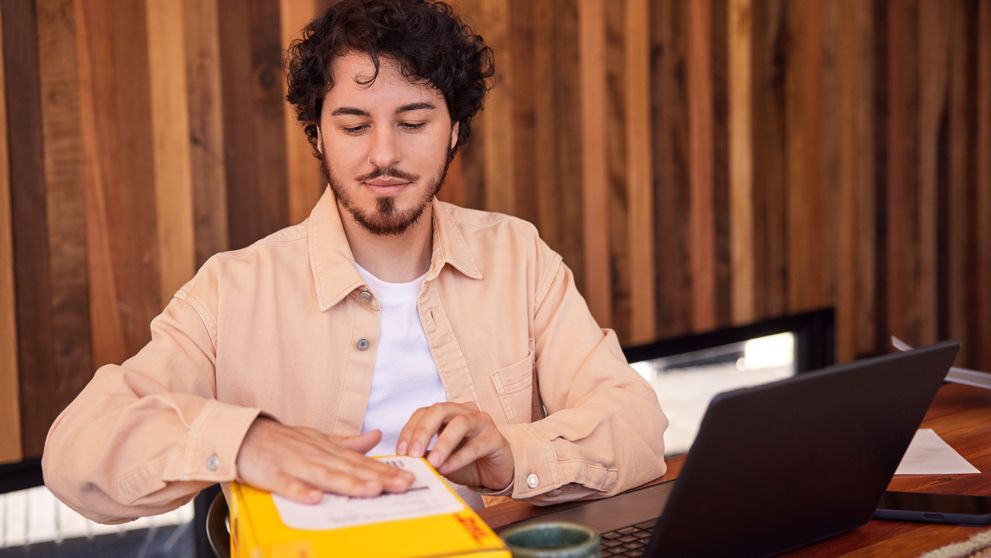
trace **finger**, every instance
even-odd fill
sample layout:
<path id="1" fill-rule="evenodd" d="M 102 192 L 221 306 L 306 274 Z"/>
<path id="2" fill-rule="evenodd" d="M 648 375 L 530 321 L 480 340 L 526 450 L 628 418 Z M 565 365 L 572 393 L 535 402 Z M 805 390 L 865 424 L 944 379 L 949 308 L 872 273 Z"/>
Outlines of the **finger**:
<path id="1" fill-rule="evenodd" d="M 259 487 L 280 495 L 297 502 L 305 504 L 315 504 L 320 502 L 324 495 L 323 491 L 293 476 L 283 473 L 278 473 L 272 477 L 272 486 L 268 487 Z"/>
<path id="2" fill-rule="evenodd" d="M 408 476 L 411 483 L 413 479 L 412 474 L 387 465 L 378 460 L 365 455 L 367 445 L 373 447 L 379 443 L 382 435 L 380 430 L 375 429 L 356 436 L 336 436 L 324 435 L 315 440 L 311 438 L 308 442 L 313 452 L 310 460 L 326 464 L 341 458 L 351 464 L 349 471 L 357 470 L 368 472 L 358 475 L 369 480 L 380 480 L 384 482 L 394 476 Z"/>
<path id="3" fill-rule="evenodd" d="M 341 460 L 335 460 L 324 465 L 309 462 L 299 465 L 287 470 L 288 474 L 296 476 L 300 480 L 324 491 L 347 496 L 369 497 L 381 494 L 384 489 L 384 483 L 377 477 L 369 478 L 366 471 L 355 470 Z"/>
<path id="4" fill-rule="evenodd" d="M 444 427 L 428 456 L 429 463 L 439 470 L 446 460 L 465 439 L 478 434 L 478 420 L 473 420 L 472 415 L 463 414 L 452 417 Z"/>
<path id="5" fill-rule="evenodd" d="M 438 470 L 443 475 L 447 475 L 465 467 L 496 450 L 498 446 L 490 442 L 485 440 L 481 437 L 476 436 L 468 439 L 468 441 L 455 451 Z"/>
<path id="6" fill-rule="evenodd" d="M 374 429 L 356 436 L 329 436 L 330 440 L 341 447 L 361 454 L 365 454 L 378 445 L 382 437 L 382 432 L 378 429 Z"/>
<path id="7" fill-rule="evenodd" d="M 352 474 L 371 480 L 379 480 L 388 488 L 405 490 L 415 479 L 414 475 L 410 472 L 388 464 L 377 459 L 370 458 L 361 454 L 350 452 L 343 452 L 335 455 L 344 461 L 348 471 Z"/>
<path id="8" fill-rule="evenodd" d="M 401 430 L 397 438 L 396 454 L 401 455 L 406 455 L 409 444 L 409 439 L 414 429 L 419 423 L 420 419 L 426 411 L 426 408 L 418 408 L 411 416 Z"/>
<path id="9" fill-rule="evenodd" d="M 308 463 L 314 466 L 330 468 L 365 480 L 372 481 L 386 482 L 397 476 L 405 476 L 412 480 L 412 474 L 360 453 L 334 446 L 329 445 L 316 448 L 314 453 L 306 456 Z"/>
<path id="10" fill-rule="evenodd" d="M 413 428 L 409 438 L 409 455 L 416 457 L 422 457 L 429 445 L 430 441 L 439 431 L 440 427 L 454 417 L 465 412 L 464 408 L 457 404 L 449 403 L 438 403 L 428 408 L 421 417 L 417 425 Z"/>
<path id="11" fill-rule="evenodd" d="M 384 486 L 385 491 L 390 492 L 399 493 L 404 492 L 410 488 L 415 481 L 415 475 L 411 472 L 395 468 L 397 469 L 397 473 L 385 481 Z"/>

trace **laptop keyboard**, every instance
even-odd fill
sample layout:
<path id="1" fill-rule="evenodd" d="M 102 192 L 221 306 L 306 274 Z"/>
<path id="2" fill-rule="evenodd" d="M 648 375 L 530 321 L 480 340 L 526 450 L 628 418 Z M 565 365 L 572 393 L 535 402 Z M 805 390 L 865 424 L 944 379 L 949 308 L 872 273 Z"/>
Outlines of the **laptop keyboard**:
<path id="1" fill-rule="evenodd" d="M 644 555 L 651 538 L 656 520 L 653 520 L 607 532 L 601 535 L 601 554 L 602 558 L 615 557 L 640 557 Z"/>

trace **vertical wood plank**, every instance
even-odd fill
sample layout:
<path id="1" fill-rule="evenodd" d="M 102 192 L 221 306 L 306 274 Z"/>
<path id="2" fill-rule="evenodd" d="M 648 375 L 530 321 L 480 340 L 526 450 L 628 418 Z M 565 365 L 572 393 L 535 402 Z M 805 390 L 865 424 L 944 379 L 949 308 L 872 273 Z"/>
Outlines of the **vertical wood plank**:
<path id="1" fill-rule="evenodd" d="M 298 120 L 295 111 L 287 105 L 284 110 L 284 127 L 286 154 L 289 222 L 294 223 L 302 221 L 307 217 L 319 198 L 325 185 L 319 166 L 318 160 L 312 155 L 312 148 Z M 313 0 L 279 0 L 279 11 L 281 44 L 283 54 L 290 43 L 300 37 L 302 28 L 319 14 L 317 8 Z M 287 95 L 287 81 L 282 78 L 282 96 Z M 287 60 L 283 60 L 283 67 L 287 67 Z"/>
<path id="2" fill-rule="evenodd" d="M 713 130 L 712 175 L 714 242 L 715 295 L 714 300 L 716 326 L 721 327 L 730 324 L 732 312 L 731 240 L 729 168 L 729 101 L 728 48 L 728 20 L 729 0 L 712 0 L 710 16 L 711 65 Z"/>
<path id="3" fill-rule="evenodd" d="M 39 456 L 45 429 L 44 392 L 41 382 L 54 370 L 54 330 L 52 322 L 47 200 L 44 179 L 44 152 L 43 145 L 36 7 L 33 0 L 17 0 L 3 3 L 3 48 L 8 125 L 7 130 L 17 130 L 17 140 L 8 143 L 15 282 L 17 306 L 16 312 L 18 337 L 19 391 L 23 457 Z"/>
<path id="4" fill-rule="evenodd" d="M 541 235 L 553 249 L 557 250 L 574 273 L 578 288 L 585 293 L 583 235 L 577 234 L 582 222 L 582 203 L 581 128 L 579 70 L 578 0 L 550 0 L 534 3 L 534 50 L 533 75 L 528 78 L 537 83 L 548 83 L 535 89 L 534 111 L 535 115 L 534 150 L 538 217 L 537 221 Z"/>
<path id="5" fill-rule="evenodd" d="M 148 324 L 161 310 L 154 165 L 145 5 L 138 2 L 87 1 L 76 1 L 77 62 L 80 87 L 80 115 L 82 142 L 86 162 L 85 187 L 88 266 L 90 290 L 90 319 L 93 338 L 93 360 L 95 365 L 122 361 L 137 352 L 149 340 Z"/>
<path id="6" fill-rule="evenodd" d="M 608 266 L 611 289 L 610 298 L 612 308 L 611 325 L 621 340 L 629 339 L 632 308 L 632 278 L 630 272 L 630 242 L 628 192 L 628 145 L 626 141 L 626 113 L 625 45 L 627 0 L 613 0 L 605 12 L 605 54 L 606 123 L 605 136 L 610 140 L 606 142 L 607 170 L 608 181 L 605 185 L 607 202 L 606 230 L 598 233 L 607 235 L 609 255 Z"/>
<path id="7" fill-rule="evenodd" d="M 873 132 L 874 194 L 875 198 L 874 225 L 874 274 L 872 286 L 876 295 L 874 304 L 876 309 L 872 326 L 878 347 L 890 348 L 890 315 L 888 305 L 891 299 L 889 295 L 889 242 L 888 238 L 889 212 L 888 198 L 889 194 L 889 160 L 892 150 L 889 142 L 890 134 L 889 86 L 890 80 L 889 41 L 889 1 L 878 1 L 872 6 L 871 45 L 873 52 L 873 62 L 870 75 L 873 82 L 873 92 L 872 107 L 874 111 Z"/>
<path id="8" fill-rule="evenodd" d="M 223 102 L 217 4 L 216 0 L 183 0 L 186 64 L 186 94 L 188 101 L 190 179 L 192 194 L 192 217 L 194 228 L 195 266 L 200 267 L 212 254 L 229 248 L 226 168 L 225 157 Z"/>
<path id="9" fill-rule="evenodd" d="M 862 85 L 858 68 L 863 61 L 858 58 L 862 47 L 859 26 L 860 15 L 857 10 L 860 4 L 854 0 L 846 0 L 838 5 L 825 5 L 827 12 L 835 9 L 843 14 L 836 24 L 836 71 L 839 87 L 832 93 L 837 97 L 834 106 L 837 121 L 827 122 L 827 126 L 838 130 L 837 217 L 839 224 L 834 227 L 837 243 L 836 259 L 832 263 L 837 267 L 835 306 L 836 312 L 836 357 L 841 362 L 851 361 L 856 353 L 857 325 L 855 321 L 858 289 L 858 267 L 860 262 L 857 256 L 859 223 L 857 213 L 858 191 L 865 186 L 857 181 L 857 171 L 861 162 L 858 153 L 865 148 L 858 136 L 857 108 L 870 97 L 862 97 Z M 826 29 L 827 42 L 831 40 Z"/>
<path id="10" fill-rule="evenodd" d="M 515 189 L 514 133 L 513 104 L 513 66 L 516 61 L 512 58 L 510 27 L 509 0 L 481 0 L 486 41 L 498 54 L 500 60 L 496 67 L 493 89 L 489 93 L 486 100 L 486 110 L 482 112 L 483 127 L 479 132 L 485 137 L 482 146 L 484 160 L 485 194 L 485 210 L 513 214 L 516 208 Z"/>
<path id="11" fill-rule="evenodd" d="M 754 288 L 753 181 L 753 151 L 751 55 L 752 20 L 752 0 L 731 0 L 727 14 L 729 75 L 729 95 L 730 219 L 732 298 L 732 322 L 736 324 L 747 323 L 755 319 Z"/>
<path id="12" fill-rule="evenodd" d="M 692 286 L 692 324 L 694 331 L 712 330 L 716 324 L 715 297 L 716 299 L 714 188 L 713 167 L 714 153 L 712 98 L 711 25 L 712 0 L 698 0 L 689 3 L 688 14 L 689 45 L 687 75 L 690 136 L 690 169 L 689 173 L 691 194 L 690 218 Z"/>
<path id="13" fill-rule="evenodd" d="M 247 4 L 234 0 L 220 0 L 219 5 L 219 26 L 224 117 L 225 157 L 231 248 L 242 248 L 288 224 L 288 206 L 284 110 L 288 110 L 282 95 L 283 85 L 281 31 L 278 4 L 272 0 L 250 0 Z"/>
<path id="14" fill-rule="evenodd" d="M 584 211 L 582 191 L 584 179 L 581 161 L 582 153 L 581 82 L 579 0 L 557 0 L 558 6 L 554 21 L 554 51 L 559 59 L 554 60 L 554 99 L 556 130 L 553 143 L 556 147 L 556 180 L 557 202 L 565 228 L 561 229 L 559 245 L 563 256 L 575 273 L 577 286 L 583 293 L 586 286 L 585 273 L 586 252 L 584 236 L 576 233 L 584 222 Z M 548 210 L 545 206 L 542 211 Z"/>
<path id="15" fill-rule="evenodd" d="M 484 118 L 478 118 L 472 125 L 472 133 L 467 143 L 460 148 L 457 156 L 461 162 L 461 177 L 464 195 L 464 205 L 469 208 L 482 209 L 486 208 L 486 185 L 484 155 L 485 138 L 483 134 L 484 124 Z"/>
<path id="16" fill-rule="evenodd" d="M 888 55 L 887 70 L 888 147 L 886 205 L 887 234 L 886 257 L 888 335 L 894 334 L 913 344 L 920 343 L 917 326 L 917 304 L 911 286 L 918 270 L 913 256 L 916 252 L 916 239 L 912 235 L 910 224 L 915 218 L 915 204 L 918 176 L 916 164 L 917 158 L 918 133 L 916 117 L 918 104 L 918 82 L 916 58 L 916 27 L 917 3 L 907 0 L 889 0 L 887 12 Z"/>
<path id="17" fill-rule="evenodd" d="M 944 124 L 937 145 L 938 153 L 946 153 L 946 160 L 938 160 L 936 187 L 940 201 L 938 219 L 937 298 L 934 302 L 939 307 L 939 339 L 952 338 L 960 340 L 964 357 L 972 363 L 977 353 L 975 344 L 969 335 L 968 321 L 973 308 L 967 300 L 977 293 L 969 288 L 975 263 L 970 261 L 976 238 L 974 215 L 974 168 L 972 164 L 971 149 L 977 139 L 972 133 L 972 120 L 977 111 L 974 105 L 976 86 L 973 45 L 977 37 L 971 33 L 975 13 L 968 13 L 965 0 L 955 0 L 945 7 L 944 25 L 947 43 L 946 66 L 947 71 Z"/>
<path id="18" fill-rule="evenodd" d="M 464 180 L 463 167 L 463 158 L 457 155 L 451 162 L 443 186 L 437 194 L 438 199 L 450 203 L 460 206 L 465 206 L 467 202 Z"/>
<path id="19" fill-rule="evenodd" d="M 0 56 L 0 105 L 0 463 L 19 461 L 22 456 L 22 445 L 19 396 L 15 287 L 14 283 L 13 219 L 10 195 L 10 177 L 9 173 L 6 86 L 4 57 Z M 3 38 L 3 21 L 5 17 L 3 6 L 0 6 L 0 45 L 5 45 Z"/>
<path id="20" fill-rule="evenodd" d="M 937 227 L 939 175 L 945 167 L 945 152 L 940 144 L 946 132 L 947 72 L 948 59 L 947 54 L 948 43 L 946 6 L 931 2 L 922 1 L 919 5 L 918 28 L 919 75 L 925 78 L 919 80 L 920 94 L 918 146 L 919 160 L 919 185 L 916 209 L 917 234 L 917 274 L 914 278 L 914 296 L 917 307 L 918 344 L 928 344 L 936 341 L 938 336 L 938 300 L 939 294 L 937 277 L 940 268 L 937 251 L 938 232 Z"/>
<path id="21" fill-rule="evenodd" d="M 536 224 L 542 237 L 550 247 L 561 252 L 561 245 L 567 229 L 567 222 L 562 210 L 557 162 L 558 154 L 556 143 L 559 138 L 557 113 L 555 106 L 559 94 L 567 94 L 567 89 L 557 86 L 554 68 L 559 61 L 555 51 L 558 44 L 555 32 L 559 9 L 565 4 L 562 0 L 549 0 L 534 3 L 533 60 L 533 73 L 525 79 L 535 81 L 547 80 L 547 84 L 534 89 L 534 148 L 535 182 L 533 186 L 537 196 L 537 217 Z M 575 265 L 565 257 L 567 265 Z"/>
<path id="22" fill-rule="evenodd" d="M 512 132 L 512 178 L 514 215 L 539 225 L 539 213 L 536 188 L 535 133 L 535 89 L 542 86 L 543 79 L 534 79 L 534 13 L 537 6 L 530 0 L 510 0 L 508 4 L 508 35 L 511 39 L 502 52 L 508 52 L 511 66 L 507 71 L 513 74 L 509 81 L 510 88 Z"/>
<path id="23" fill-rule="evenodd" d="M 754 160 L 754 233 L 755 305 L 759 318 L 783 315 L 788 309 L 788 247 L 790 242 L 786 214 L 791 190 L 787 187 L 785 159 L 786 143 L 785 108 L 786 104 L 785 83 L 789 67 L 788 37 L 786 31 L 786 7 L 794 5 L 781 0 L 753 0 L 753 138 Z"/>
<path id="24" fill-rule="evenodd" d="M 628 0 L 626 8 L 625 33 L 625 106 L 627 192 L 629 251 L 629 267 L 631 302 L 630 328 L 628 342 L 634 344 L 654 340 L 656 333 L 656 280 L 654 260 L 653 221 L 653 179 L 650 101 L 650 18 L 648 2 L 644 0 Z"/>
<path id="25" fill-rule="evenodd" d="M 839 87 L 838 93 L 839 161 L 838 224 L 834 227 L 837 237 L 837 285 L 836 298 L 837 320 L 837 354 L 839 361 L 850 361 L 860 353 L 869 353 L 877 346 L 872 325 L 876 319 L 874 312 L 873 278 L 875 273 L 874 231 L 874 157 L 870 150 L 873 144 L 872 76 L 873 54 L 871 47 L 871 6 L 858 0 L 845 0 L 840 6 L 838 61 Z"/>
<path id="26" fill-rule="evenodd" d="M 790 65 L 786 80 L 786 122 L 787 136 L 786 159 L 788 193 L 787 214 L 789 243 L 788 248 L 788 298 L 790 311 L 798 312 L 815 308 L 825 302 L 823 275 L 830 266 L 822 266 L 821 261 L 830 261 L 823 252 L 822 221 L 821 216 L 823 203 L 821 167 L 821 99 L 822 5 L 819 0 L 788 4 L 788 35 L 794 40 L 792 53 L 796 64 Z"/>
<path id="27" fill-rule="evenodd" d="M 609 262 L 608 223 L 608 161 L 605 131 L 607 126 L 605 74 L 605 30 L 603 25 L 605 13 L 604 0 L 581 0 L 579 7 L 579 41 L 582 64 L 580 73 L 582 140 L 582 191 L 583 209 L 582 232 L 584 237 L 585 259 L 584 263 L 585 287 L 584 295 L 595 318 L 604 327 L 612 326 L 612 292 Z"/>
<path id="28" fill-rule="evenodd" d="M 158 249 L 160 261 L 160 300 L 163 308 L 176 291 L 193 276 L 196 256 L 194 243 L 193 198 L 189 140 L 190 132 L 186 77 L 186 63 L 183 3 L 172 0 L 147 0 L 148 53 L 155 183 L 155 195 L 158 231 Z"/>
<path id="29" fill-rule="evenodd" d="M 485 209 L 486 205 L 485 198 L 487 187 L 484 169 L 484 147 L 485 139 L 476 135 L 473 127 L 472 137 L 460 152 L 460 157 L 462 161 L 462 176 L 465 192 L 465 203 L 466 207 L 478 209 Z"/>
<path id="30" fill-rule="evenodd" d="M 87 7 L 80 1 L 74 3 L 75 18 L 79 24 L 76 30 L 77 60 L 77 78 L 79 83 L 80 128 L 85 164 L 84 171 L 84 200 L 87 219 L 87 275 L 90 286 L 90 317 L 92 336 L 92 355 L 94 367 L 126 358 L 124 335 L 120 314 L 111 310 L 117 304 L 112 273 L 113 265 L 109 232 L 106 227 L 106 200 L 102 188 L 106 171 L 103 167 L 105 161 L 99 157 L 100 145 L 95 100 L 97 93 L 93 64 L 100 64 L 100 59 L 92 59 L 98 53 L 104 60 L 109 58 L 105 50 L 99 51 L 90 48 L 90 31 L 88 24 Z"/>
<path id="31" fill-rule="evenodd" d="M 860 39 L 860 65 L 858 83 L 861 90 L 862 99 L 858 104 L 857 128 L 858 144 L 864 147 L 856 155 L 859 160 L 856 176 L 862 187 L 858 190 L 857 215 L 856 220 L 859 239 L 857 243 L 858 254 L 856 319 L 856 355 L 874 354 L 880 347 L 888 346 L 885 337 L 877 333 L 883 329 L 886 314 L 882 298 L 877 288 L 878 278 L 883 276 L 880 263 L 883 253 L 880 247 L 884 229 L 884 220 L 879 217 L 880 193 L 885 175 L 884 159 L 887 150 L 875 140 L 882 137 L 885 129 L 883 117 L 878 110 L 877 103 L 885 94 L 883 86 L 877 81 L 884 74 L 880 60 L 882 53 L 876 44 L 884 38 L 884 15 L 881 7 L 858 4 L 857 20 Z"/>
<path id="32" fill-rule="evenodd" d="M 845 16 L 841 12 L 841 4 L 835 0 L 827 0 L 819 5 L 819 41 L 818 102 L 817 115 L 819 134 L 819 154 L 817 159 L 819 182 L 817 205 L 811 209 L 818 214 L 814 226 L 819 226 L 818 235 L 820 257 L 815 266 L 819 272 L 818 297 L 812 302 L 816 308 L 835 306 L 837 286 L 837 250 L 839 224 L 836 218 L 839 211 L 839 153 L 840 149 L 839 124 L 832 116 L 839 113 L 841 79 L 837 65 L 841 21 Z"/>
<path id="33" fill-rule="evenodd" d="M 976 213 L 975 222 L 979 228 L 976 238 L 976 264 L 973 282 L 976 287 L 973 314 L 976 318 L 972 333 L 979 352 L 973 364 L 982 370 L 991 370 L 991 318 L 991 290 L 985 287 L 991 283 L 991 2 L 979 2 L 976 64 L 977 80 L 977 136 L 975 148 L 977 191 L 975 202 Z"/>
<path id="34" fill-rule="evenodd" d="M 53 342 L 53 369 L 32 371 L 21 380 L 36 396 L 45 393 L 44 404 L 32 405 L 39 424 L 34 426 L 32 433 L 44 432 L 57 415 L 82 389 L 92 373 L 90 325 L 88 317 L 89 293 L 86 274 L 79 271 L 86 268 L 86 221 L 82 189 L 84 164 L 81 141 L 78 86 L 76 71 L 75 16 L 72 0 L 38 0 L 38 51 L 44 156 L 44 176 L 47 208 Z"/>
<path id="35" fill-rule="evenodd" d="M 689 206 L 690 198 L 688 189 L 689 179 L 688 95 L 685 81 L 688 43 L 687 32 L 683 24 L 685 4 L 678 0 L 662 0 L 651 4 L 652 55 L 651 84 L 651 117 L 654 153 L 657 169 L 654 175 L 654 206 L 655 261 L 657 268 L 657 333 L 661 338 L 687 334 L 692 329 L 692 297 L 685 295 L 691 291 L 692 273 L 690 262 Z"/>

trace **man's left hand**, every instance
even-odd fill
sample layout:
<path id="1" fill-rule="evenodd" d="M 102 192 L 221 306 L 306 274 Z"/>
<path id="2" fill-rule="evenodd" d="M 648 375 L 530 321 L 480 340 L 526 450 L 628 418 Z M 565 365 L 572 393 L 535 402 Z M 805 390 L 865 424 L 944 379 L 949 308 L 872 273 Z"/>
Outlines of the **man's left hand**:
<path id="1" fill-rule="evenodd" d="M 399 434 L 396 450 L 398 454 L 421 457 L 427 452 L 427 460 L 445 477 L 458 484 L 500 490 L 508 486 L 514 478 L 514 465 L 513 456 L 509 443 L 500 433 L 490 415 L 480 410 L 473 403 L 454 403 L 446 402 L 419 409 L 413 414 Z M 429 443 L 436 434 L 438 439 L 430 451 L 426 452 Z"/>

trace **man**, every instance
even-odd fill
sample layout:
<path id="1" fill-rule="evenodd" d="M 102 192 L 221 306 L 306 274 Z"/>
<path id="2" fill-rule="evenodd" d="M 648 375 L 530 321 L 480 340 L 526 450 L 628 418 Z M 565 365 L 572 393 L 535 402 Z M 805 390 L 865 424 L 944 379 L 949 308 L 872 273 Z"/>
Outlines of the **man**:
<path id="1" fill-rule="evenodd" d="M 51 427 L 42 462 L 47 486 L 69 505 L 97 521 L 118 522 L 175 508 L 208 484 L 238 480 L 304 502 L 318 502 L 324 492 L 368 496 L 405 490 L 413 480 L 405 473 L 366 456 L 393 453 L 425 457 L 478 506 L 477 493 L 508 495 L 543 503 L 614 494 L 663 474 L 663 416 L 652 389 L 627 366 L 614 334 L 597 327 L 561 258 L 542 242 L 531 225 L 511 217 L 459 208 L 434 199 L 455 152 L 469 136 L 471 119 L 480 108 L 492 70 L 491 50 L 443 4 L 412 0 L 345 0 L 311 23 L 291 49 L 289 95 L 330 184 L 308 220 L 278 232 L 245 249 L 213 256 L 152 323 L 151 343 L 121 365 L 105 365 Z"/>

